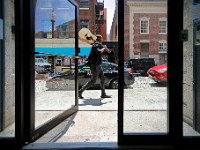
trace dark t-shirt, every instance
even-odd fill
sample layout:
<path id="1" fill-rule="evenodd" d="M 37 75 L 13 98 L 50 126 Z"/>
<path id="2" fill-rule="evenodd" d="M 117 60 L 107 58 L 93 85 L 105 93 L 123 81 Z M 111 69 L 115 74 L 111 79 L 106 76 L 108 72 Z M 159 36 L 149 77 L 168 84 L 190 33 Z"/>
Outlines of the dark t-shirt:
<path id="1" fill-rule="evenodd" d="M 96 66 L 101 64 L 102 62 L 102 55 L 100 50 L 103 48 L 103 45 L 96 41 L 92 46 L 88 59 L 89 66 L 90 65 L 95 65 Z"/>

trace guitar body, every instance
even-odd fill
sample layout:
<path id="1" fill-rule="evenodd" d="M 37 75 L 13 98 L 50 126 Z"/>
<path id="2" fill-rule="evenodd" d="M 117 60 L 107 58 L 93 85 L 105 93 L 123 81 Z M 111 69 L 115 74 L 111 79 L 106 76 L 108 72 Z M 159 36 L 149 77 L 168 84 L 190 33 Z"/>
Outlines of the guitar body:
<path id="1" fill-rule="evenodd" d="M 78 33 L 79 38 L 80 40 L 89 44 L 92 44 L 96 41 L 97 37 L 93 34 L 92 34 L 88 28 L 82 28 Z"/>

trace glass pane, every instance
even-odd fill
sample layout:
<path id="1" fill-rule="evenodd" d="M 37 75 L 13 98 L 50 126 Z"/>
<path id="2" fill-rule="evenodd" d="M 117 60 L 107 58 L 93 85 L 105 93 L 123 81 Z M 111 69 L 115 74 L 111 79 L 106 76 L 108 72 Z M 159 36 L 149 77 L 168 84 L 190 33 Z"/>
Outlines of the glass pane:
<path id="1" fill-rule="evenodd" d="M 75 50 L 75 8 L 69 1 L 65 0 L 37 0 L 36 6 L 35 19 L 35 118 L 35 127 L 37 127 L 61 113 L 75 105 L 75 76 L 74 71 L 75 64 L 74 60 Z"/>
<path id="2" fill-rule="evenodd" d="M 128 72 L 134 76 L 135 80 L 133 84 L 124 89 L 124 133 L 149 133 L 153 132 L 160 133 L 168 133 L 167 120 L 167 60 L 167 1 L 130 1 L 128 0 L 124 2 L 125 7 L 124 18 L 124 58 L 125 60 L 124 65 Z M 125 79 L 129 76 L 125 75 Z"/>
<path id="3" fill-rule="evenodd" d="M 1 83 L 0 90 L 0 137 L 11 137 L 15 136 L 15 35 L 13 28 L 15 23 L 14 20 L 14 15 L 15 17 L 14 10 L 14 1 L 13 1 L 3 0 L 5 1 L 0 1 L 0 68 L 0 85 Z"/>
<path id="4" fill-rule="evenodd" d="M 199 92 L 200 86 L 200 69 L 199 71 L 200 62 L 200 12 L 199 14 L 200 8 L 200 2 L 193 2 L 193 0 L 184 0 L 184 17 L 183 28 L 186 29 L 185 32 L 184 36 L 186 40 L 183 44 L 183 98 L 183 135 L 186 136 L 200 136 L 200 90 Z"/>
<path id="5" fill-rule="evenodd" d="M 105 88 L 106 94 L 111 95 L 113 98 L 101 98 L 100 80 L 98 78 L 97 82 L 87 89 L 82 93 L 83 99 L 79 99 L 78 107 L 79 111 L 64 121 L 55 128 L 40 139 L 35 142 L 48 141 L 62 142 L 60 143 L 67 142 L 88 142 L 92 143 L 99 142 L 117 142 L 117 110 L 118 84 L 117 80 L 118 72 L 118 62 L 117 58 L 118 50 L 118 43 L 115 37 L 114 39 L 106 36 L 110 31 L 110 34 L 116 33 L 117 29 L 117 15 L 113 15 L 115 11 L 115 0 L 92 0 L 88 1 L 90 5 L 88 9 L 84 9 L 79 7 L 79 20 L 78 31 L 83 28 L 88 28 L 93 35 L 100 34 L 103 36 L 103 45 L 107 45 L 107 47 L 113 52 L 109 53 L 105 52 L 103 55 L 103 60 L 102 67 L 104 71 L 105 79 Z M 80 49 L 78 66 L 78 78 L 79 88 L 80 88 L 91 79 L 91 74 L 90 67 L 86 65 L 87 59 L 90 53 L 92 45 L 87 43 L 85 38 L 82 42 L 79 37 L 79 45 Z M 51 141 L 47 138 L 50 134 L 52 136 L 52 133 L 57 133 Z M 113 19 L 115 21 L 113 24 L 113 28 L 111 28 Z M 76 0 L 77 4 L 79 4 L 80 0 Z"/>

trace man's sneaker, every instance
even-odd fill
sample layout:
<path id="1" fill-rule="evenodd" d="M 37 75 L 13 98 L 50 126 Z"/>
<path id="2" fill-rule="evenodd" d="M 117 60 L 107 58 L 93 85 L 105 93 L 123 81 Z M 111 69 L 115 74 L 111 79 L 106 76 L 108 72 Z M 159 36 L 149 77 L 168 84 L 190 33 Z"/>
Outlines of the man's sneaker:
<path id="1" fill-rule="evenodd" d="M 104 94 L 100 96 L 102 97 L 100 98 L 113 98 L 111 96 Z"/>
<path id="2" fill-rule="evenodd" d="M 82 92 L 79 91 L 78 93 L 78 97 L 81 99 L 85 98 L 82 96 Z"/>

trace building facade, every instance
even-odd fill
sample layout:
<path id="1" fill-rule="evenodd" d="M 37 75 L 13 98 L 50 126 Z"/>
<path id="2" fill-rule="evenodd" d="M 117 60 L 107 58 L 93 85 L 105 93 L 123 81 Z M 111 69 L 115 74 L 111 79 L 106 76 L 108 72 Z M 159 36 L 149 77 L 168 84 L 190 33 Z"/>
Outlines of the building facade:
<path id="1" fill-rule="evenodd" d="M 105 28 L 106 30 L 106 17 L 107 13 L 105 8 L 104 7 L 104 0 L 75 0 L 79 6 L 79 27 L 78 31 L 79 30 L 84 27 L 84 28 L 88 28 L 94 34 L 101 34 L 103 37 L 105 41 L 106 39 L 106 33 L 107 35 Z M 93 14 L 95 15 L 90 15 Z"/>
<path id="2" fill-rule="evenodd" d="M 141 1 L 131 0 L 125 0 L 124 13 L 124 59 L 147 57 L 154 58 L 157 64 L 167 64 L 167 4 L 166 0 L 154 1 L 149 1 L 145 0 Z M 116 13 L 118 13 L 117 9 L 116 9 L 113 21 L 113 25 L 111 31 L 111 39 L 116 40 L 118 36 L 117 29 L 117 22 L 118 18 Z"/>

